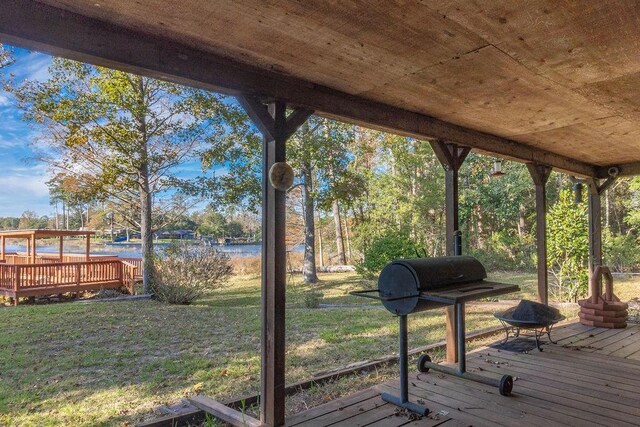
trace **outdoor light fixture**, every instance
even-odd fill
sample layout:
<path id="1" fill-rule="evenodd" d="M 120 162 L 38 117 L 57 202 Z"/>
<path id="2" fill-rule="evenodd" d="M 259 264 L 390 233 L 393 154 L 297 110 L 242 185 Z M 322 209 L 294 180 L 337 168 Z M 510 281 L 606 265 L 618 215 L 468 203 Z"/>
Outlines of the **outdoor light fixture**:
<path id="1" fill-rule="evenodd" d="M 574 204 L 578 204 L 581 202 L 582 198 L 583 183 L 578 181 L 573 184 L 574 198 Z"/>
<path id="2" fill-rule="evenodd" d="M 499 177 L 505 174 L 502 171 L 502 161 L 499 159 L 495 159 L 494 162 L 493 168 L 490 174 L 491 177 Z"/>

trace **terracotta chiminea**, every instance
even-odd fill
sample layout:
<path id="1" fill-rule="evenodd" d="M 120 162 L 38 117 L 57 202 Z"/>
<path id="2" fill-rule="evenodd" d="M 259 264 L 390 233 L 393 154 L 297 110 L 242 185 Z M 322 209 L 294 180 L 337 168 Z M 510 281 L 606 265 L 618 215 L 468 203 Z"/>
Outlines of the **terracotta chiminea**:
<path id="1" fill-rule="evenodd" d="M 578 302 L 580 309 L 579 315 L 581 324 L 589 326 L 607 328 L 626 328 L 626 324 L 628 316 L 627 308 L 628 304 L 620 301 L 613 292 L 613 277 L 608 267 L 604 266 L 596 266 L 590 278 L 590 297 L 584 300 L 579 300 Z M 605 280 L 606 286 L 605 292 L 602 294 L 602 276 Z"/>

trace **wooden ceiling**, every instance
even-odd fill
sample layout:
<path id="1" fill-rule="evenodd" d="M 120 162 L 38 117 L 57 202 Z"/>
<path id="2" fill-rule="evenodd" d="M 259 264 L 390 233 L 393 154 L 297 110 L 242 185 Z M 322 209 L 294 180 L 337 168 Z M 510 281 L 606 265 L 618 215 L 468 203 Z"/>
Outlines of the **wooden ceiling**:
<path id="1" fill-rule="evenodd" d="M 603 166 L 640 163 L 640 5 L 635 1 L 559 1 L 555 0 L 471 1 L 306 0 L 300 1 L 266 0 L 220 1 L 206 0 L 42 0 L 43 3 L 117 26 L 197 48 L 272 73 L 288 76 L 362 99 L 424 115 L 592 165 Z"/>

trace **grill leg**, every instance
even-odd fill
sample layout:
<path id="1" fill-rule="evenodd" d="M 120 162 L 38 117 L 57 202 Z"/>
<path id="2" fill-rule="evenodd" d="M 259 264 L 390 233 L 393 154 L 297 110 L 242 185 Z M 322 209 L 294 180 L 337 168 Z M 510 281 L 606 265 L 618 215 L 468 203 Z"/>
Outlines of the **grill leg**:
<path id="1" fill-rule="evenodd" d="M 409 403 L 408 383 L 408 342 L 407 319 L 407 315 L 401 315 L 399 318 L 399 347 L 400 383 L 400 396 L 395 396 L 388 393 L 382 393 L 381 396 L 383 400 L 416 413 L 422 416 L 426 415 L 430 412 L 427 407 L 410 402 Z"/>
<path id="2" fill-rule="evenodd" d="M 506 396 L 511 393 L 513 385 L 513 379 L 510 375 L 505 375 L 499 380 L 492 378 L 486 377 L 470 372 L 466 372 L 466 356 L 465 315 L 465 307 L 464 303 L 455 303 L 454 310 L 457 326 L 456 332 L 458 355 L 458 369 L 437 364 L 426 360 L 422 360 L 419 366 L 421 372 L 428 372 L 430 369 L 489 385 L 497 387 L 502 395 Z M 508 338 L 508 330 L 507 332 L 507 340 Z"/>

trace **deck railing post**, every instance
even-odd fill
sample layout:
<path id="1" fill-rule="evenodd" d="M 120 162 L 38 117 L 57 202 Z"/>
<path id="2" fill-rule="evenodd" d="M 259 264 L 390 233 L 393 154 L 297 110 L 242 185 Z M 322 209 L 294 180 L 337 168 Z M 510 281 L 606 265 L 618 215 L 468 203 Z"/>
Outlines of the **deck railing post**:
<path id="1" fill-rule="evenodd" d="M 81 279 L 81 264 L 77 263 L 76 264 L 76 284 L 78 287 L 78 288 L 80 287 Z"/>
<path id="2" fill-rule="evenodd" d="M 15 265 L 17 266 L 14 266 L 14 273 L 13 278 L 14 284 L 13 282 L 14 287 L 14 291 L 17 292 L 20 288 L 20 280 L 21 268 L 19 265 Z"/>

